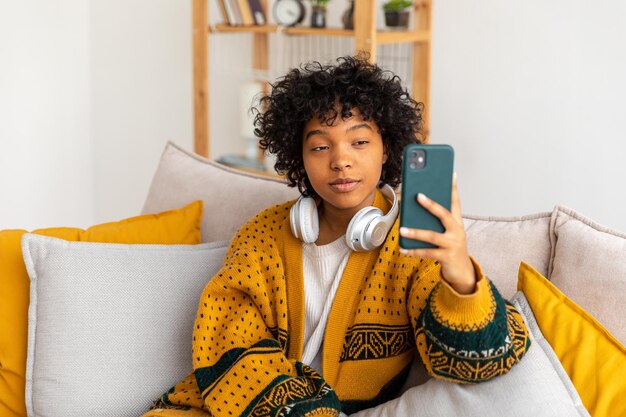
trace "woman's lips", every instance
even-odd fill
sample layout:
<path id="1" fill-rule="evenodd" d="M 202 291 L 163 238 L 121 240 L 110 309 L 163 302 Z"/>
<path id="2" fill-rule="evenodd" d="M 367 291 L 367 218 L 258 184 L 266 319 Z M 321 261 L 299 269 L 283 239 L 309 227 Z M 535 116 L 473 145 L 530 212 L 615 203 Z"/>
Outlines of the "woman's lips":
<path id="1" fill-rule="evenodd" d="M 330 185 L 332 189 L 338 192 L 348 192 L 353 190 L 359 183 L 359 181 L 353 180 L 349 181 L 332 183 Z"/>

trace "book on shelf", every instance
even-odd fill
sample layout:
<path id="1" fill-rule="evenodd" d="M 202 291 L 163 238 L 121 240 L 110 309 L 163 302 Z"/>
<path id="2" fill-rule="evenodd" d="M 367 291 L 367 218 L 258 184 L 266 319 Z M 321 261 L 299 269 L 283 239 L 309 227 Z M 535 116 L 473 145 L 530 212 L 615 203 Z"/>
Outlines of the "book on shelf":
<path id="1" fill-rule="evenodd" d="M 267 22 L 266 16 L 260 0 L 217 0 L 217 1 L 224 23 L 233 26 L 250 25 L 265 25 Z"/>
<path id="2" fill-rule="evenodd" d="M 226 7 L 226 0 L 217 0 L 218 4 L 222 17 L 222 19 L 224 24 L 231 24 L 231 19 L 229 15 L 228 11 Z"/>
<path id="3" fill-rule="evenodd" d="M 242 20 L 243 25 L 250 26 L 255 24 L 254 17 L 253 19 L 252 11 L 248 2 L 248 0 L 238 0 L 238 4 L 239 10 L 241 14 Z"/>
<path id="4" fill-rule="evenodd" d="M 259 0 L 247 0 L 252 13 L 252 16 L 256 25 L 265 25 L 267 22 L 265 14 L 262 6 Z"/>
<path id="5" fill-rule="evenodd" d="M 239 26 L 243 24 L 243 21 L 239 9 L 238 4 L 238 0 L 224 0 L 227 11 L 230 10 L 229 16 L 233 18 L 231 20 L 229 17 L 229 24 L 235 26 Z"/>

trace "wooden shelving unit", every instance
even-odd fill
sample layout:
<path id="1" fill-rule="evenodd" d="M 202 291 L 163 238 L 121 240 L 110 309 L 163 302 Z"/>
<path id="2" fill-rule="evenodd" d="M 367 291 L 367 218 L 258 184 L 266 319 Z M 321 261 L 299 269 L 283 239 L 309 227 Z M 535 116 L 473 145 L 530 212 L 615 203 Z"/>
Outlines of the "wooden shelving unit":
<path id="1" fill-rule="evenodd" d="M 252 26 L 232 26 L 223 24 L 209 25 L 208 0 L 193 0 L 193 51 L 194 85 L 194 147 L 196 153 L 209 157 L 209 131 L 210 116 L 208 97 L 209 89 L 208 64 L 208 36 L 226 36 L 230 33 L 249 33 L 253 36 L 252 65 L 254 70 L 266 71 L 268 67 L 269 34 L 280 32 L 295 36 L 332 36 L 355 37 L 355 54 L 362 51 L 368 53 L 372 62 L 376 62 L 376 47 L 383 44 L 404 43 L 411 43 L 413 51 L 412 74 L 412 96 L 425 104 L 424 117 L 426 132 L 429 127 L 431 15 L 431 0 L 415 0 L 413 14 L 413 28 L 409 31 L 376 31 L 376 0 L 355 0 L 354 30 L 346 30 L 338 28 L 314 28 L 302 27 L 284 28 L 274 25 Z M 267 0 L 261 0 L 266 16 L 271 16 Z"/>

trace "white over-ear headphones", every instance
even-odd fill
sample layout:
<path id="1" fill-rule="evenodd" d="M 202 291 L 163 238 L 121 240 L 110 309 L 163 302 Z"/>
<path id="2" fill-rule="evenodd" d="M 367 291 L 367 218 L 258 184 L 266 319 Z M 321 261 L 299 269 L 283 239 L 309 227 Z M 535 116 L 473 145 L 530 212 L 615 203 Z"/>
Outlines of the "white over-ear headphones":
<path id="1" fill-rule="evenodd" d="M 392 187 L 385 184 L 380 190 L 388 199 L 393 201 L 392 207 L 386 215 L 377 207 L 370 206 L 362 208 L 354 215 L 349 224 L 346 233 L 346 243 L 353 251 L 370 251 L 381 245 L 384 241 L 396 218 L 399 211 L 397 197 Z M 319 225 L 317 207 L 314 198 L 301 196 L 290 210 L 290 216 L 291 230 L 295 237 L 307 243 L 312 243 L 317 240 L 319 232 Z"/>

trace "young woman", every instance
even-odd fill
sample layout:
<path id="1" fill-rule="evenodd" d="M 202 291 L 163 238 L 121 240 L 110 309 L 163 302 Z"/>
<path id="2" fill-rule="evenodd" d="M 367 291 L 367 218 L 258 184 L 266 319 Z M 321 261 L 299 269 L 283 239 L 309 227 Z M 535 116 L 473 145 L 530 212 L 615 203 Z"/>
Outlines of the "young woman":
<path id="1" fill-rule="evenodd" d="M 255 122 L 261 147 L 277 156 L 276 169 L 301 191 L 302 198 L 265 209 L 243 226 L 233 239 L 222 269 L 207 285 L 201 297 L 193 337 L 193 372 L 158 400 L 147 416 L 338 416 L 380 404 L 394 397 L 403 383 L 415 355 L 419 354 L 430 375 L 461 383 L 477 383 L 507 372 L 524 354 L 530 344 L 522 318 L 501 296 L 468 253 L 457 188 L 454 183 L 451 212 L 425 197 L 418 200 L 446 226 L 443 234 L 414 229 L 398 230 L 397 203 L 393 190 L 400 182 L 402 148 L 419 139 L 422 105 L 411 99 L 397 77 L 358 57 L 343 57 L 334 65 L 311 64 L 292 70 L 274 85 L 271 94 L 263 98 Z M 399 234 L 433 243 L 439 248 L 405 251 L 398 247 Z"/>

